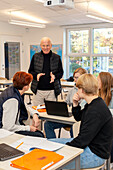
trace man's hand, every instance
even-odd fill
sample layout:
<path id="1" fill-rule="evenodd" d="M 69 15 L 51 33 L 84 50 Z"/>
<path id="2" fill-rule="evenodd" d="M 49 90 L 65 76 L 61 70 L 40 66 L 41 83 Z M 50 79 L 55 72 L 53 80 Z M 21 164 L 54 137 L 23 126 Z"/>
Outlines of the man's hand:
<path id="1" fill-rule="evenodd" d="M 50 83 L 54 82 L 55 76 L 51 71 L 50 74 L 51 78 Z"/>
<path id="2" fill-rule="evenodd" d="M 33 116 L 32 124 L 33 126 L 38 128 L 39 124 L 40 126 L 40 121 L 37 114 L 35 113 Z"/>
<path id="3" fill-rule="evenodd" d="M 37 75 L 37 81 L 39 81 L 40 77 L 45 75 L 45 73 L 40 73 L 38 74 Z"/>
<path id="4" fill-rule="evenodd" d="M 79 93 L 75 93 L 73 97 L 73 105 L 74 107 L 78 106 L 78 102 L 80 99 L 79 95 L 77 94 Z"/>
<path id="5" fill-rule="evenodd" d="M 33 126 L 30 126 L 30 131 L 34 132 L 38 130 L 39 129 Z"/>

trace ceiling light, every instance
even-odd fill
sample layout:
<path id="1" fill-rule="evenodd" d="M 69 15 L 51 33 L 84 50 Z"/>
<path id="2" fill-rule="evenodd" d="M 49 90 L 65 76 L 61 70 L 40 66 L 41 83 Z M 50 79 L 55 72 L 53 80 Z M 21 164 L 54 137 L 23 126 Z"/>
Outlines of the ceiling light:
<path id="1" fill-rule="evenodd" d="M 9 14 L 11 19 L 13 16 L 16 17 L 24 19 L 35 22 L 40 23 L 44 23 L 44 24 L 48 22 L 46 21 L 41 19 L 30 15 L 25 13 L 21 11 L 10 11 Z"/>
<path id="2" fill-rule="evenodd" d="M 112 19 L 113 15 L 113 11 L 109 11 L 111 10 L 109 9 L 105 6 L 104 5 L 104 4 L 97 2 L 90 2 L 89 4 L 89 8 L 90 10 L 94 10 L 96 13 L 96 11 L 100 13 L 100 15 L 102 15 L 106 17 L 111 17 Z"/>
<path id="3" fill-rule="evenodd" d="M 111 20 L 107 18 L 102 17 L 91 13 L 87 13 L 86 16 L 92 18 L 96 19 L 107 22 L 113 23 L 113 20 Z"/>
<path id="4" fill-rule="evenodd" d="M 45 28 L 46 26 L 47 25 L 43 24 L 38 23 L 40 24 L 37 23 L 27 22 L 15 20 L 9 20 L 10 25 L 11 24 L 25 26 L 32 27 Z"/>
<path id="5" fill-rule="evenodd" d="M 42 3 L 44 3 L 45 0 L 34 0 Z"/>

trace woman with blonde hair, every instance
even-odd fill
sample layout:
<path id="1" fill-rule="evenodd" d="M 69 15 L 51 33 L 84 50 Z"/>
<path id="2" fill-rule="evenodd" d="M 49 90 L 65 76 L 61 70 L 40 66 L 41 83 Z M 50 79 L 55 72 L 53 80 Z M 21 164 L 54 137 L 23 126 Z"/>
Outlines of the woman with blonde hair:
<path id="1" fill-rule="evenodd" d="M 102 98 L 105 102 L 107 106 L 111 109 L 113 109 L 113 76 L 108 72 L 100 72 L 97 78 L 98 79 L 99 87 L 99 96 L 102 97 Z"/>
<path id="2" fill-rule="evenodd" d="M 98 82 L 96 78 L 93 75 L 89 74 L 82 74 L 77 81 L 76 85 L 78 88 L 78 90 L 76 94 L 74 94 L 73 100 L 73 104 L 72 113 L 76 121 L 81 121 L 81 123 L 79 133 L 77 137 L 68 139 L 61 139 L 63 138 L 55 139 L 51 139 L 51 141 L 62 143 L 74 147 L 76 147 L 84 149 L 84 151 L 80 156 L 80 168 L 82 169 L 95 168 L 102 165 L 105 161 L 105 159 L 108 159 L 110 155 L 111 148 L 113 136 L 112 129 L 112 116 L 110 111 L 101 97 L 98 97 Z M 80 99 L 85 99 L 87 103 L 84 108 L 82 110 L 79 104 Z M 74 169 L 75 167 L 75 163 L 74 161 L 68 165 L 63 168 L 65 169 Z"/>

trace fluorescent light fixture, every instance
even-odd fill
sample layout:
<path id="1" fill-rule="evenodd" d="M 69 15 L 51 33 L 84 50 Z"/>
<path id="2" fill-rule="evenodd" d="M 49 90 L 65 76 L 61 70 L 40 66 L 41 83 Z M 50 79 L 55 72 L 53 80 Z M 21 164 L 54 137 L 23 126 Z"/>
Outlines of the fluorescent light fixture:
<path id="1" fill-rule="evenodd" d="M 96 19 L 107 22 L 113 23 L 113 20 L 108 19 L 97 15 L 91 13 L 87 13 L 86 16 L 92 18 Z"/>
<path id="2" fill-rule="evenodd" d="M 104 2 L 103 5 L 101 1 L 101 3 L 97 2 L 91 2 L 90 0 L 89 4 L 89 8 L 90 10 L 94 10 L 95 12 L 98 11 L 96 12 L 100 11 L 98 12 L 103 16 L 109 17 L 112 18 L 113 16 L 113 11 L 108 8 L 104 5 Z"/>
<path id="3" fill-rule="evenodd" d="M 37 23 L 27 22 L 15 20 L 9 20 L 10 25 L 11 24 L 23 26 L 33 27 L 44 28 L 47 26 L 44 24 L 42 24 L 38 23 L 40 24 Z"/>
<path id="4" fill-rule="evenodd" d="M 32 22 L 43 23 L 44 24 L 48 22 L 46 21 L 41 19 L 30 15 L 25 13 L 21 11 L 11 11 L 8 13 L 10 16 L 11 18 L 12 16 L 24 19 L 28 20 Z"/>
<path id="5" fill-rule="evenodd" d="M 42 3 L 44 3 L 45 0 L 34 0 Z"/>

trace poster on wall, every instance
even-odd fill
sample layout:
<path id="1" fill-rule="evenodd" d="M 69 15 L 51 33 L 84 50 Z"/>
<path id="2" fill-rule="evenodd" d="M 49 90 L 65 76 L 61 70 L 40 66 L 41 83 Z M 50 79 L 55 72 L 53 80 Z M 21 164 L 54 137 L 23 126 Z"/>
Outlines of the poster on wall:
<path id="1" fill-rule="evenodd" d="M 32 56 L 36 53 L 37 53 L 41 51 L 41 49 L 40 45 L 30 45 L 30 62 L 32 58 Z M 58 44 L 56 45 L 52 45 L 52 52 L 53 52 L 59 55 L 60 57 L 61 55 L 61 61 L 62 59 L 62 44 Z"/>

